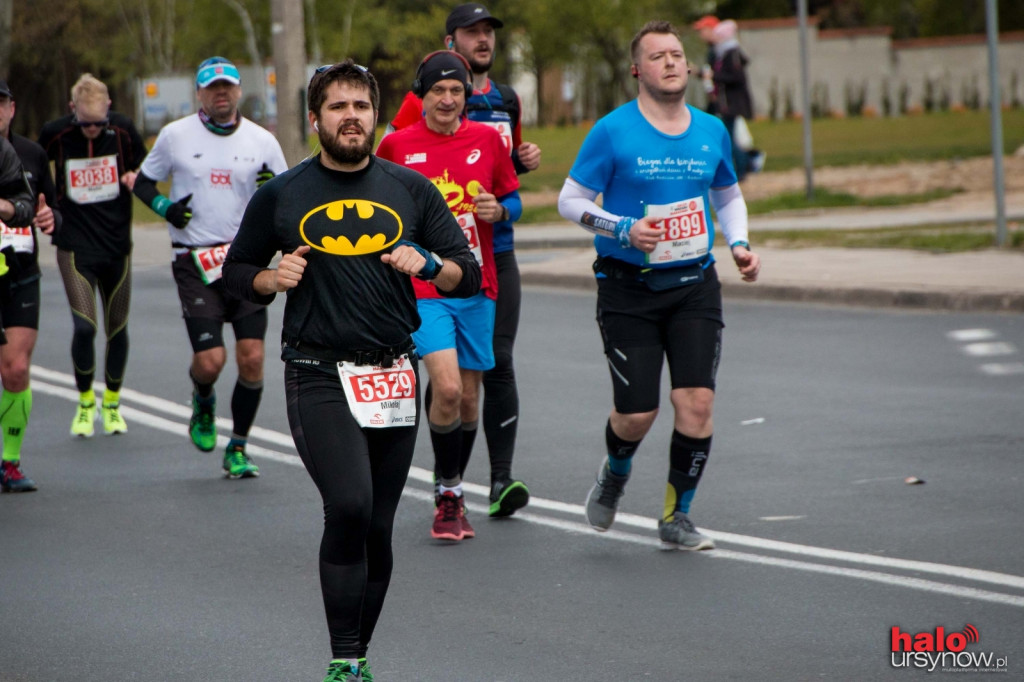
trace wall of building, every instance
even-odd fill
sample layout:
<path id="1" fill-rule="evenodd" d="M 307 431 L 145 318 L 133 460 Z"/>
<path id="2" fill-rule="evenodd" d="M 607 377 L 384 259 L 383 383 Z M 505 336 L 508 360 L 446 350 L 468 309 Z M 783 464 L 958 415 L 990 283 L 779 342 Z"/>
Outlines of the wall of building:
<path id="1" fill-rule="evenodd" d="M 890 115 L 925 109 L 988 106 L 988 61 L 985 35 L 979 35 L 893 41 L 889 27 L 848 30 L 820 31 L 816 18 L 811 17 L 808 29 L 808 46 L 812 109 L 817 113 L 843 116 L 855 113 Z M 751 60 L 748 75 L 757 116 L 779 118 L 800 110 L 799 26 L 796 18 L 740 21 L 739 41 Z M 998 49 L 1003 104 L 1018 106 L 1024 101 L 1024 32 L 1001 34 Z"/>

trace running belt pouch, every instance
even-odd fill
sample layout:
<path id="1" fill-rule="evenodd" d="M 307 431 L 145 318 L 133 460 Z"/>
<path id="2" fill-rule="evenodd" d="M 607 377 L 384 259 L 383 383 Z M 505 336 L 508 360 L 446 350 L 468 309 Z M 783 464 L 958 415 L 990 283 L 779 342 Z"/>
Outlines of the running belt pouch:
<path id="1" fill-rule="evenodd" d="M 642 272 L 642 280 L 651 291 L 663 291 L 696 284 L 704 281 L 704 269 L 698 264 L 674 268 L 649 269 Z"/>

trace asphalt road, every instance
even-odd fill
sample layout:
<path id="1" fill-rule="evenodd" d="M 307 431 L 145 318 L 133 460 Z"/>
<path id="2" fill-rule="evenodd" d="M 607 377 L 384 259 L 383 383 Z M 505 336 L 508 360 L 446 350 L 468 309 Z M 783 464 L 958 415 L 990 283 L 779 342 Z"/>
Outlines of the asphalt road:
<path id="1" fill-rule="evenodd" d="M 593 316 L 593 294 L 528 288 L 517 354 L 523 405 L 516 471 L 532 488 L 533 504 L 511 520 L 487 521 L 483 485 L 467 489 L 477 538 L 449 547 L 430 540 L 429 441 L 422 432 L 407 495 L 397 514 L 394 582 L 370 652 L 378 681 L 500 681 L 905 679 L 922 672 L 892 665 L 890 633 L 962 633 L 970 623 L 981 635 L 963 654 L 994 654 L 990 666 L 1021 679 L 1024 632 L 1024 564 L 1020 460 L 1024 450 L 1024 375 L 997 369 L 1020 361 L 1024 320 L 1017 316 L 915 313 L 757 303 L 729 303 L 712 454 L 692 515 L 718 542 L 718 549 L 698 554 L 658 552 L 654 521 L 661 508 L 671 425 L 664 414 L 642 446 L 614 529 L 598 535 L 585 524 L 581 505 L 601 460 L 610 386 Z M 48 269 L 43 284 L 44 315 L 33 377 L 35 407 L 24 452 L 25 471 L 41 485 L 38 493 L 0 496 L 0 682 L 163 680 L 321 680 L 329 654 L 315 559 L 322 519 L 318 494 L 294 454 L 287 428 L 279 359 L 269 352 L 265 396 L 251 444 L 263 474 L 259 480 L 229 481 L 221 477 L 219 457 L 196 452 L 187 439 L 189 350 L 167 266 L 136 269 L 130 330 L 132 347 L 124 404 L 129 434 L 74 441 L 67 435 L 76 396 L 70 371 L 70 319 L 58 275 Z M 486 483 L 486 458 L 481 437 L 467 479 Z M 218 382 L 225 418 L 234 371 Z M 278 336 L 281 302 L 273 306 L 270 339 Z M 977 662 L 962 657 L 941 660 L 937 669 Z"/>

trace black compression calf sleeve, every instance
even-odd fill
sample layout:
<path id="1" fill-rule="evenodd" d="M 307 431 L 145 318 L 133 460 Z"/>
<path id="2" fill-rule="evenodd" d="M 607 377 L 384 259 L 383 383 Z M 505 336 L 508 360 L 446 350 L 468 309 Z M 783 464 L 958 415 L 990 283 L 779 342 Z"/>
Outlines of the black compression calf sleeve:
<path id="1" fill-rule="evenodd" d="M 670 447 L 669 493 L 665 506 L 665 518 L 669 520 L 676 508 L 688 514 L 690 504 L 705 468 L 711 445 L 712 437 L 702 438 L 692 438 L 674 430 Z"/>
<path id="2" fill-rule="evenodd" d="M 233 418 L 233 436 L 245 438 L 252 426 L 260 403 L 263 387 L 263 382 L 247 382 L 238 378 L 233 392 L 231 402 L 231 407 Z"/>
<path id="3" fill-rule="evenodd" d="M 462 444 L 460 456 L 459 473 L 461 478 L 464 474 L 471 456 L 472 450 L 478 430 L 478 420 L 471 422 L 462 422 Z"/>

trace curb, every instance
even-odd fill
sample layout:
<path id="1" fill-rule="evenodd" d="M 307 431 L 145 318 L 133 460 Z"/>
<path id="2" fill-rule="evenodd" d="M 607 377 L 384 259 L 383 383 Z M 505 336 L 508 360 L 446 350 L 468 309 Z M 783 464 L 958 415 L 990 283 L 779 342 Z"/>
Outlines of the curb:
<path id="1" fill-rule="evenodd" d="M 722 291 L 724 299 L 808 303 L 861 307 L 970 312 L 1024 313 L 1024 294 L 947 291 L 933 291 L 929 292 L 900 289 L 813 287 L 798 285 L 781 285 L 751 284 L 722 281 Z M 592 275 L 533 271 L 522 273 L 521 278 L 523 285 L 555 287 L 577 290 L 597 291 L 596 280 Z"/>

